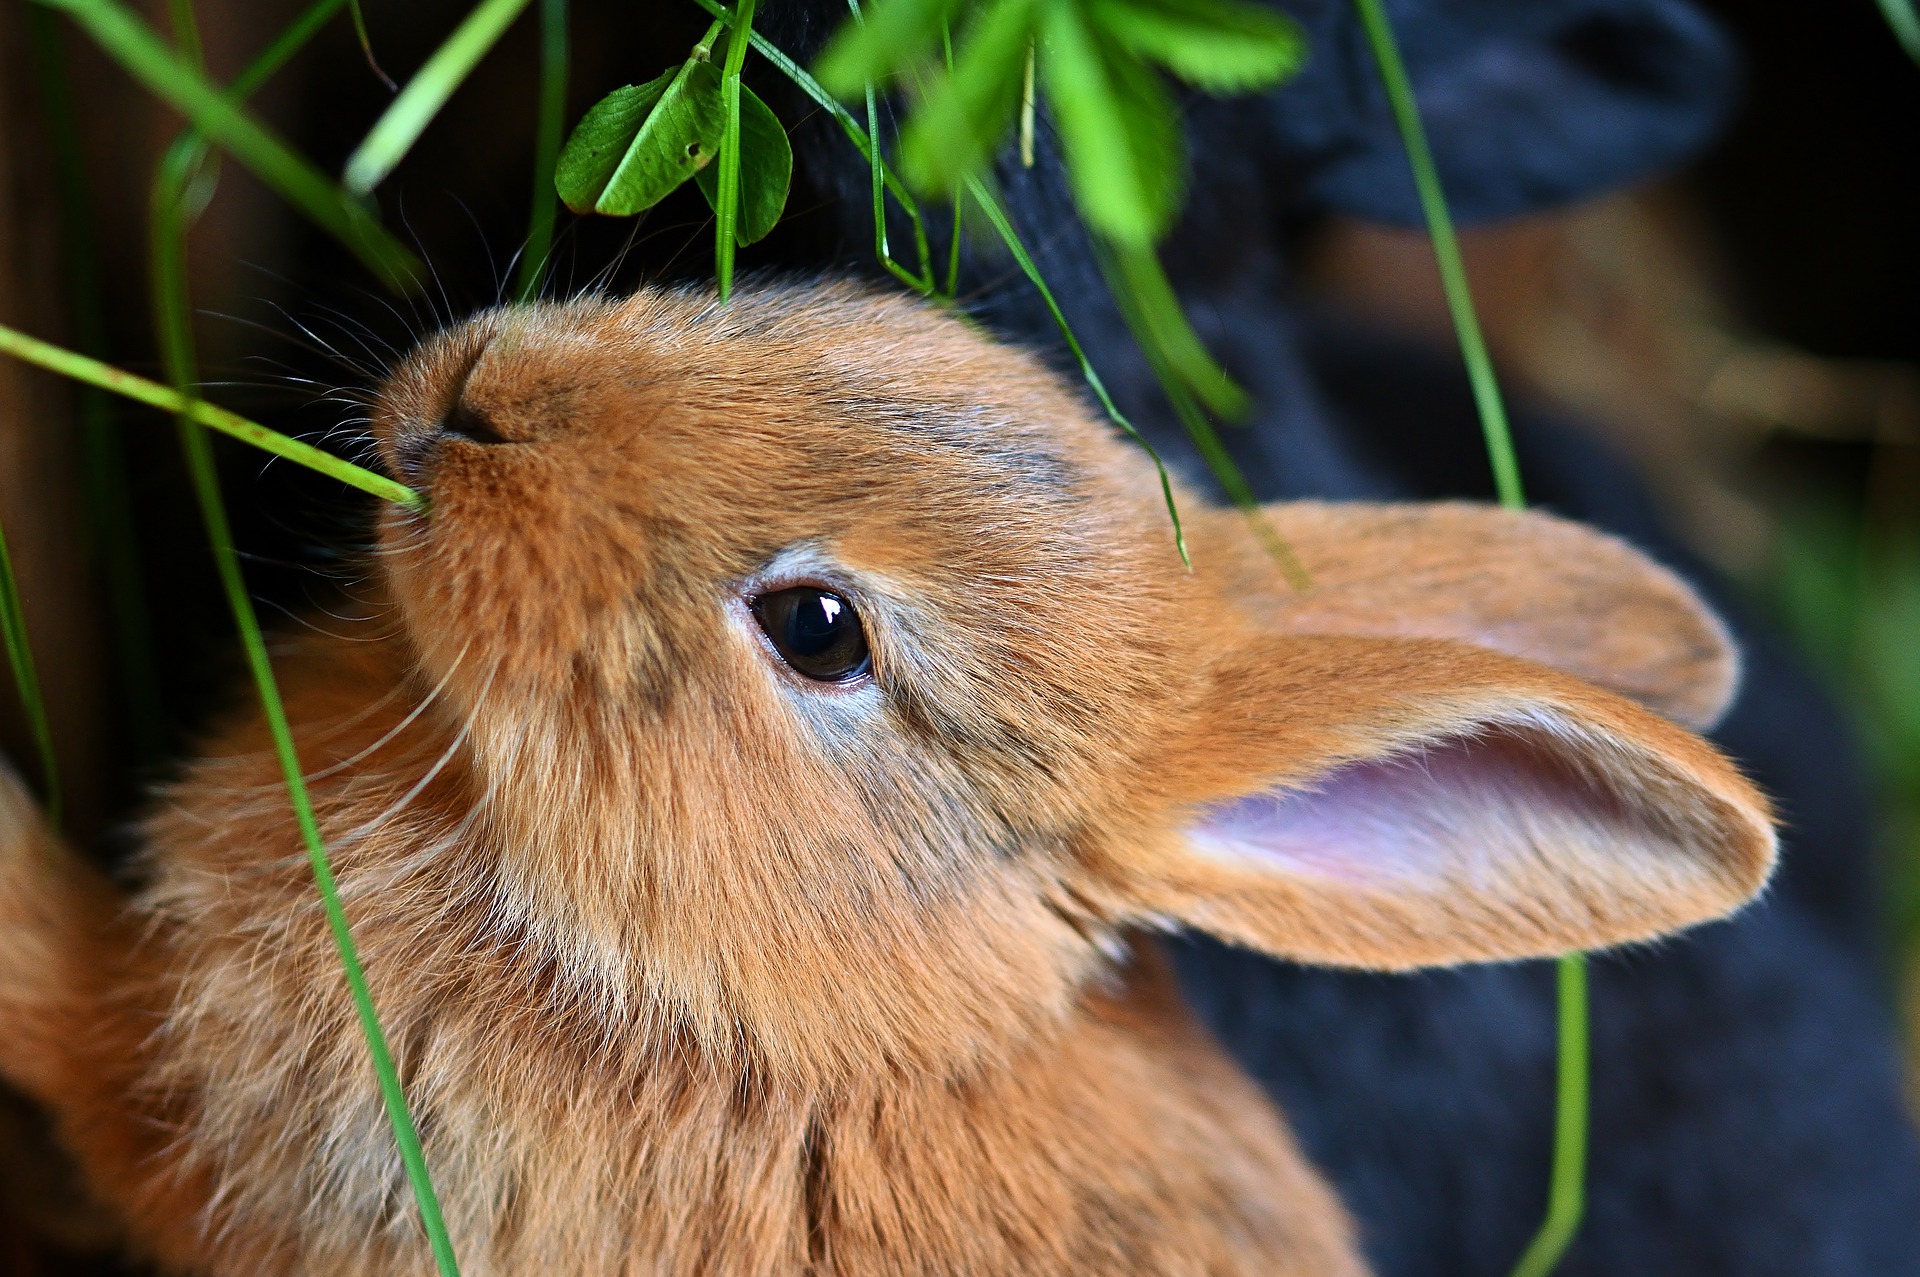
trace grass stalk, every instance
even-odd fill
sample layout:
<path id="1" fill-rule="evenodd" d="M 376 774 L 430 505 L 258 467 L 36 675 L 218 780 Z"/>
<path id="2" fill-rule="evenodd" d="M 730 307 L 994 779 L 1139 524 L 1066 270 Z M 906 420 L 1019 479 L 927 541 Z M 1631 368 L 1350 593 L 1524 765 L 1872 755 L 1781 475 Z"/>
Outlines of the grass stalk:
<path id="1" fill-rule="evenodd" d="M 533 300 L 538 294 L 551 251 L 558 204 L 555 182 L 557 159 L 563 143 L 569 63 L 568 0 L 541 0 L 541 81 L 533 187 L 527 241 L 520 258 L 516 297 L 522 304 Z"/>
<path id="2" fill-rule="evenodd" d="M 722 105 L 726 123 L 718 154 L 715 267 L 719 300 L 724 305 L 730 297 L 734 270 L 740 193 L 741 146 L 740 125 L 741 76 L 750 38 L 757 0 L 737 0 L 721 76 Z"/>
<path id="3" fill-rule="evenodd" d="M 354 195 L 368 195 L 396 167 L 455 91 L 527 6 L 531 0 L 481 0 L 400 92 L 347 161 L 344 172 L 344 187 Z"/>
<path id="4" fill-rule="evenodd" d="M 1590 1084 L 1589 997 L 1587 964 L 1583 955 L 1576 954 L 1561 958 L 1557 964 L 1558 1030 L 1557 1101 L 1551 1185 L 1548 1208 L 1542 1225 L 1513 1271 L 1513 1277 L 1549 1277 L 1570 1244 L 1584 1215 L 1586 1165 L 1589 1130 L 1588 1094 Z"/>
<path id="5" fill-rule="evenodd" d="M 459 1269 L 415 1128 L 340 897 L 258 618 L 246 586 L 219 483 L 210 439 L 202 420 L 184 410 L 177 413 L 176 424 L 216 566 L 261 703 L 330 932 L 339 957 L 395 1139 L 441 1277 L 458 1277 Z M 191 138 L 171 149 L 154 178 L 151 208 L 153 305 L 164 361 L 182 407 L 196 402 L 185 391 L 198 381 L 185 268 L 188 191 L 198 167 Z"/>
<path id="6" fill-rule="evenodd" d="M 1409 161 L 1443 286 L 1444 294 L 1466 367 L 1501 505 L 1523 509 L 1525 500 L 1505 407 L 1477 315 L 1453 223 L 1407 72 L 1381 0 L 1355 0 Z"/>
<path id="7" fill-rule="evenodd" d="M 62 792 L 51 727 L 26 625 L 25 613 L 4 530 L 0 528 L 0 639 L 4 644 L 23 713 L 38 756 L 47 821 L 56 832 L 63 820 Z"/>
<path id="8" fill-rule="evenodd" d="M 968 191 L 1045 304 L 1087 383 L 1111 420 L 1149 456 L 1155 466 L 1180 557 L 1190 571 L 1192 565 L 1167 468 L 1158 453 L 1115 404 L 1098 373 L 1091 364 L 1053 294 L 996 196 L 976 174 L 965 178 Z"/>
<path id="9" fill-rule="evenodd" d="M 1912 0 L 1877 0 L 1878 6 L 1885 20 L 1903 49 L 1916 63 L 1920 65 L 1920 14 L 1916 13 Z"/>
<path id="10" fill-rule="evenodd" d="M 353 251 L 386 284 L 401 289 L 416 284 L 423 270 L 417 258 L 375 219 L 372 213 L 334 185 L 318 169 L 245 112 L 167 44 L 141 18 L 113 0 L 39 0 L 69 14 L 130 75 L 183 115 L 297 209 Z"/>
<path id="11" fill-rule="evenodd" d="M 127 460 L 108 396 L 97 387 L 81 385 L 76 396 L 82 481 L 88 518 L 89 550 L 101 573 L 112 630 L 112 643 L 134 756 L 143 763 L 157 758 L 164 744 L 165 718 L 139 546 L 134 526 Z M 59 244 L 72 333 L 79 349 L 96 360 L 106 358 L 108 343 L 96 231 L 74 106 L 56 19 L 52 11 L 34 4 L 27 13 L 36 77 L 48 126 L 60 220 Z"/>
<path id="12" fill-rule="evenodd" d="M 421 498 L 410 488 L 198 398 L 103 363 L 88 356 L 40 340 L 5 325 L 0 325 L 0 353 L 191 420 L 385 500 L 416 510 L 424 507 Z"/>
<path id="13" fill-rule="evenodd" d="M 1381 0 L 1355 0 L 1406 150 L 1481 423 L 1499 500 L 1506 508 L 1524 508 L 1525 498 L 1503 400 L 1479 323 L 1453 224 L 1407 72 Z M 1590 1101 L 1590 1023 L 1587 958 L 1575 952 L 1557 960 L 1558 1055 L 1554 1146 L 1546 1216 L 1512 1273 L 1514 1277 L 1547 1277 L 1558 1265 L 1577 1232 L 1584 1214 Z"/>

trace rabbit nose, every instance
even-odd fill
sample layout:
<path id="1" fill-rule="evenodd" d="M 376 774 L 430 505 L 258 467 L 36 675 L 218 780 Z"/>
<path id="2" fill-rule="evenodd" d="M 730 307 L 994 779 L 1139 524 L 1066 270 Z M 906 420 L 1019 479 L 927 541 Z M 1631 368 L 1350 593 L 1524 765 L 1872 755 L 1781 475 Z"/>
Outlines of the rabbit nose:
<path id="1" fill-rule="evenodd" d="M 439 423 L 437 432 L 443 436 L 452 436 L 483 444 L 496 444 L 510 442 L 496 427 L 487 415 L 462 397 L 456 401 Z"/>

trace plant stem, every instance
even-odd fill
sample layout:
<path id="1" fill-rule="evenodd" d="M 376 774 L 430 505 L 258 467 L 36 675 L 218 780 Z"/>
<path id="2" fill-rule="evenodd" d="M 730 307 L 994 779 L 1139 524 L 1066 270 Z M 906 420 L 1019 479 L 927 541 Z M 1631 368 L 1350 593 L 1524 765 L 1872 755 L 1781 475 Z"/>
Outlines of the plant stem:
<path id="1" fill-rule="evenodd" d="M 271 453 L 334 478 L 377 497 L 416 510 L 425 508 L 418 494 L 403 485 L 212 404 L 0 324 L 0 353 L 192 420 Z"/>
<path id="2" fill-rule="evenodd" d="M 1018 130 L 1018 149 L 1020 161 L 1024 168 L 1032 168 L 1035 163 L 1035 149 L 1034 145 L 1036 105 L 1035 75 L 1036 71 L 1036 46 L 1034 41 L 1029 40 L 1025 56 Z"/>
<path id="3" fill-rule="evenodd" d="M 1176 549 L 1189 571 L 1192 566 L 1168 471 L 1158 453 L 1117 407 L 1074 334 L 1055 298 L 998 200 L 978 176 L 969 174 L 965 179 L 967 189 L 1043 300 L 1064 340 L 1077 362 L 1083 377 L 1111 420 L 1148 454 L 1155 466 L 1174 532 Z"/>
<path id="4" fill-rule="evenodd" d="M 521 257 L 516 295 L 521 304 L 537 296 L 551 250 L 557 204 L 555 169 L 564 134 L 566 93 L 569 63 L 568 0 L 541 0 L 542 74 L 532 198 L 527 242 Z"/>
<path id="5" fill-rule="evenodd" d="M 1480 419 L 1500 502 L 1510 509 L 1524 508 L 1525 498 L 1503 401 L 1483 337 L 1453 225 L 1407 72 L 1380 0 L 1355 0 L 1407 153 Z M 1514 1269 L 1513 1277 L 1547 1277 L 1557 1266 L 1577 1232 L 1584 1213 L 1590 1097 L 1590 1055 L 1587 959 L 1576 952 L 1558 959 L 1557 1004 L 1559 1031 L 1554 1150 L 1547 1211 L 1540 1229 Z"/>
<path id="6" fill-rule="evenodd" d="M 345 165 L 344 186 L 355 195 L 366 195 L 390 174 L 455 91 L 531 0 L 481 0 L 399 93 Z"/>
<path id="7" fill-rule="evenodd" d="M 1514 1269 L 1512 1277 L 1549 1277 L 1571 1242 L 1584 1214 L 1584 1187 L 1589 1129 L 1590 1058 L 1588 973 L 1585 955 L 1572 953 L 1557 962 L 1558 1008 L 1558 1054 L 1556 1119 L 1549 1205 L 1543 1224 Z"/>
<path id="8" fill-rule="evenodd" d="M 243 645 L 332 938 L 343 969 L 389 1121 L 441 1277 L 458 1277 L 459 1270 L 417 1133 L 344 910 L 257 615 L 246 586 L 221 493 L 210 440 L 198 417 L 182 410 L 176 424 L 219 577 Z M 151 200 L 153 300 L 164 360 L 181 406 L 195 403 L 184 390 L 198 381 L 185 270 L 185 198 L 199 161 L 189 137 L 171 149 L 155 176 Z"/>
<path id="9" fill-rule="evenodd" d="M 756 0 L 737 0 L 721 77 L 722 104 L 726 122 L 718 159 L 718 207 L 716 211 L 716 272 L 719 301 L 724 305 L 731 295 L 735 256 L 740 192 L 741 139 L 740 134 L 740 78 L 750 41 Z"/>
<path id="10" fill-rule="evenodd" d="M 40 0 L 70 14 L 123 69 L 190 120 L 295 207 L 353 251 L 386 283 L 397 288 L 411 287 L 419 279 L 421 263 L 365 209 L 332 184 L 313 165 L 245 113 L 165 43 L 140 18 L 113 0 Z"/>
<path id="11" fill-rule="evenodd" d="M 1904 50 L 1916 63 L 1920 63 L 1920 18 L 1910 0 L 1876 0 L 1884 18 Z"/>
<path id="12" fill-rule="evenodd" d="M 25 719 L 39 757 L 48 824 L 57 832 L 62 821 L 62 793 L 50 722 L 28 635 L 24 609 L 4 532 L 0 529 L 0 638 L 4 644 Z"/>
<path id="13" fill-rule="evenodd" d="M 1380 69 L 1387 96 L 1408 156 L 1423 213 L 1428 226 L 1447 304 L 1467 369 L 1501 503 L 1510 508 L 1523 508 L 1525 500 L 1503 401 L 1482 334 L 1453 224 L 1407 72 L 1381 0 L 1354 0 Z"/>
<path id="14" fill-rule="evenodd" d="M 113 646 L 126 706 L 126 719 L 134 757 L 143 763 L 157 758 L 163 746 L 164 713 L 138 542 L 134 526 L 127 462 L 108 397 L 96 387 L 80 386 L 77 395 L 82 467 L 90 529 L 91 549 L 101 569 L 112 626 Z M 105 358 L 108 344 L 95 224 L 73 103 L 55 15 L 35 4 L 27 9 L 36 71 L 49 129 L 61 223 L 59 241 L 74 338 L 79 348 L 94 359 Z"/>

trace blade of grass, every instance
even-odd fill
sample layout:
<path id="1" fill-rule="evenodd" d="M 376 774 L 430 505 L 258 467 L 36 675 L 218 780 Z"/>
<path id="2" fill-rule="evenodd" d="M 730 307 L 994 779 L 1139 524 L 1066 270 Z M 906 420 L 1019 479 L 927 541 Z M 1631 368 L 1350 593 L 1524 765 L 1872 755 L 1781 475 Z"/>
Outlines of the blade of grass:
<path id="1" fill-rule="evenodd" d="M 1407 153 L 1481 423 L 1501 505 L 1523 509 L 1525 498 L 1504 405 L 1479 323 L 1450 214 L 1407 73 L 1381 0 L 1355 0 Z M 1557 1010 L 1559 1029 L 1554 1148 L 1546 1213 L 1539 1230 L 1516 1265 L 1512 1277 L 1548 1277 L 1561 1261 L 1583 1220 L 1590 1107 L 1590 1023 L 1587 958 L 1577 953 L 1563 956 L 1557 966 Z"/>
<path id="2" fill-rule="evenodd" d="M 1920 17 L 1910 0 L 1876 0 L 1885 20 L 1906 52 L 1916 63 L 1920 63 Z"/>
<path id="3" fill-rule="evenodd" d="M 385 71 L 379 63 L 373 51 L 371 39 L 359 0 L 348 0 L 352 23 L 356 36 L 369 67 L 390 92 L 398 92 L 399 86 Z"/>
<path id="4" fill-rule="evenodd" d="M 0 529 L 0 638 L 4 643 L 22 710 L 37 753 L 42 779 L 47 822 L 57 832 L 63 817 L 61 787 L 51 728 L 27 630 L 24 610 L 4 531 Z"/>
<path id="5" fill-rule="evenodd" d="M 175 420 L 220 579 L 242 641 L 332 937 L 340 959 L 394 1137 L 441 1277 L 458 1277 L 459 1270 L 419 1140 L 340 897 L 258 619 L 246 587 L 219 484 L 209 435 L 196 416 L 182 411 Z M 181 404 L 193 403 L 185 390 L 198 382 L 185 271 L 185 208 L 197 161 L 189 138 L 171 150 L 156 173 L 151 198 L 153 305 L 165 363 Z"/>
<path id="6" fill-rule="evenodd" d="M 354 252 L 384 283 L 400 289 L 416 285 L 422 270 L 417 258 L 377 222 L 369 211 L 347 196 L 310 163 L 238 107 L 156 35 L 144 21 L 113 0 L 39 0 L 71 15 L 124 70 L 183 115 L 291 204 Z"/>
<path id="7" fill-rule="evenodd" d="M 956 297 L 959 276 L 963 235 L 964 189 L 958 187 L 953 191 L 947 270 L 943 293 L 949 300 Z M 942 21 L 943 56 L 946 75 L 951 76 L 953 72 L 953 49 L 950 21 Z M 1029 90 L 1031 73 L 1029 66 Z"/>
<path id="8" fill-rule="evenodd" d="M 96 387 L 81 385 L 77 394 L 81 461 L 92 552 L 101 570 L 111 622 L 113 649 L 125 700 L 127 726 L 136 759 L 154 761 L 163 746 L 164 715 L 139 549 L 134 527 L 126 458 L 107 395 Z M 107 337 L 95 226 L 72 97 L 54 13 L 36 4 L 28 9 L 34 64 L 49 131 L 60 220 L 59 247 L 75 341 L 83 353 L 100 360 L 107 355 Z"/>
<path id="9" fill-rule="evenodd" d="M 0 325 L 0 353 L 199 423 L 275 455 L 327 475 L 384 500 L 415 510 L 425 508 L 418 494 L 398 482 L 248 420 L 218 406 L 64 348 L 40 340 L 5 325 Z"/>
<path id="10" fill-rule="evenodd" d="M 934 289 L 924 230 L 915 202 L 913 220 L 920 249 L 921 271 L 917 274 L 908 270 L 892 256 L 888 239 L 885 198 L 888 174 L 881 142 L 877 87 L 870 81 L 863 86 L 867 119 L 866 136 L 870 143 L 863 151 L 870 164 L 872 204 L 876 258 L 890 273 L 923 296 L 930 295 Z M 855 23 L 864 26 L 865 18 L 858 0 L 847 0 Z"/>
<path id="11" fill-rule="evenodd" d="M 722 136 L 718 161 L 719 202 L 716 211 L 716 275 L 719 300 L 724 305 L 731 295 L 736 245 L 736 226 L 739 208 L 741 152 L 740 101 L 740 80 L 746 54 L 748 50 L 756 0 L 737 0 L 721 78 L 721 91 L 727 131 Z"/>
<path id="12" fill-rule="evenodd" d="M 1140 347 L 1197 450 L 1229 499 L 1293 588 L 1302 591 L 1312 588 L 1312 580 L 1290 544 L 1273 525 L 1231 455 L 1227 451 L 1201 403 L 1182 379 L 1164 364 L 1164 353 L 1152 344 L 1141 341 Z M 1124 313 L 1138 304 L 1128 289 L 1109 287 Z M 1100 254 L 1103 272 L 1114 269 L 1108 254 Z M 1131 329 L 1138 320 L 1133 314 L 1126 314 Z"/>
<path id="13" fill-rule="evenodd" d="M 354 194 L 365 195 L 389 175 L 458 87 L 526 7 L 531 0 L 482 0 L 432 55 L 389 106 L 345 165 L 344 187 Z"/>
<path id="14" fill-rule="evenodd" d="M 1589 1117 L 1587 1096 L 1590 1088 L 1589 996 L 1587 963 L 1584 955 L 1572 954 L 1557 961 L 1558 1064 L 1556 1082 L 1557 1097 L 1553 1154 L 1548 1210 L 1542 1226 L 1513 1270 L 1513 1277 L 1547 1277 L 1559 1263 L 1577 1231 L 1584 1212 Z"/>
<path id="15" fill-rule="evenodd" d="M 1096 371 L 1092 366 L 1051 291 L 996 196 L 975 174 L 965 178 L 967 190 L 1043 300 L 1086 381 L 1107 414 L 1153 460 L 1173 529 L 1177 550 L 1184 564 L 1191 570 L 1191 562 L 1168 472 L 1158 453 L 1117 407 Z"/>
<path id="16" fill-rule="evenodd" d="M 537 296 L 551 248 L 558 204 L 555 186 L 555 170 L 565 131 L 565 109 L 569 65 L 568 0 L 541 0 L 541 86 L 536 138 L 535 172 L 527 242 L 522 252 L 516 291 L 517 300 L 525 304 Z"/>
<path id="17" fill-rule="evenodd" d="M 1501 503 L 1510 508 L 1523 508 L 1525 500 L 1503 401 L 1478 320 L 1452 220 L 1404 63 L 1381 0 L 1355 0 L 1411 167 L 1423 213 L 1428 226 L 1448 308 L 1467 369 Z"/>

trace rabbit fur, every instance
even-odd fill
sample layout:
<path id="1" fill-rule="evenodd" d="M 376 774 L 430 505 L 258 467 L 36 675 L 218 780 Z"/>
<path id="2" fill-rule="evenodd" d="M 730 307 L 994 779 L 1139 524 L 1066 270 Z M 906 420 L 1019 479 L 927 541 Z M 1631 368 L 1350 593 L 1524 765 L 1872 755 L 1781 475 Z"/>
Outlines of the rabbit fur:
<path id="1" fill-rule="evenodd" d="M 319 819 L 466 1273 L 1362 1274 L 1350 1223 L 1267 1099 L 1186 1014 L 1147 931 L 1183 925 L 1292 959 L 1383 970 L 1540 955 L 1642 940 L 1733 911 L 1763 888 L 1775 855 L 1767 801 L 1689 727 L 1711 723 L 1738 681 L 1727 633 L 1681 581 L 1615 540 L 1550 517 L 1466 506 L 1282 504 L 1264 510 L 1313 580 L 1294 591 L 1241 517 L 1179 496 L 1194 569 L 1183 567 L 1150 464 L 1031 358 L 920 302 L 820 282 L 744 289 L 725 308 L 697 289 L 494 310 L 428 340 L 382 387 L 374 426 L 385 460 L 430 506 L 383 513 L 369 596 L 275 655 Z M 224 722 L 144 821 L 138 891 L 126 898 L 54 843 L 15 781 L 0 785 L 0 1074 L 45 1105 L 134 1246 L 172 1271 L 212 1274 L 422 1273 L 429 1262 L 263 721 L 246 712 Z M 826 685 L 792 671 L 754 626 L 751 599 L 795 583 L 831 588 L 856 607 L 874 652 L 871 675 Z"/>

